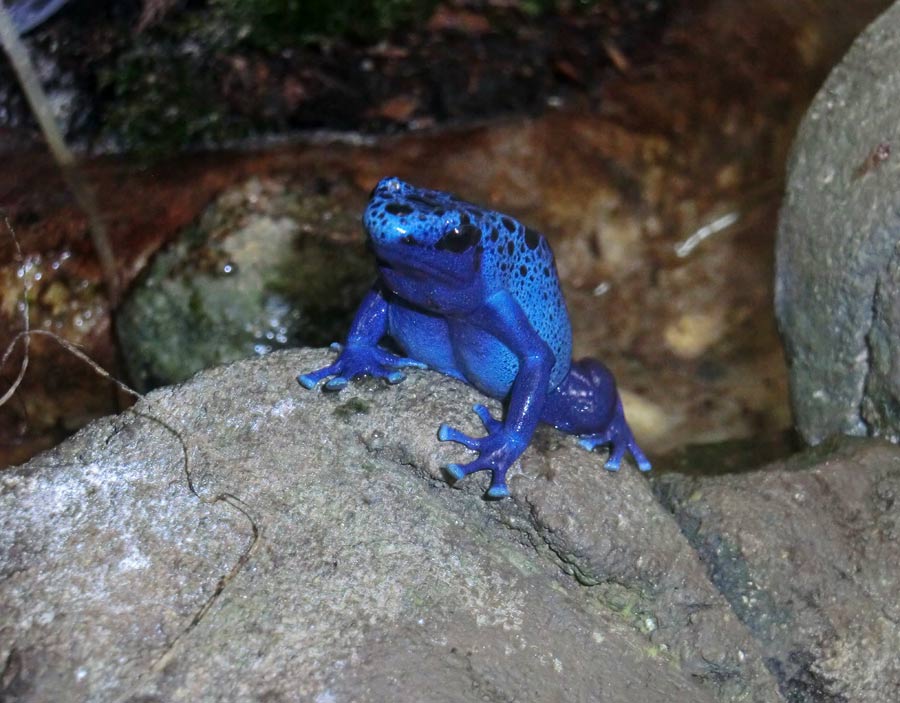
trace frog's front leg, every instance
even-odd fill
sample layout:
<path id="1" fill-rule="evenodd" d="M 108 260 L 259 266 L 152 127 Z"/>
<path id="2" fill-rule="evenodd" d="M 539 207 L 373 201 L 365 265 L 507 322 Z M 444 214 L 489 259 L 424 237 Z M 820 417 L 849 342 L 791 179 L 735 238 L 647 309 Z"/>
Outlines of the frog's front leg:
<path id="1" fill-rule="evenodd" d="M 399 369 L 408 367 L 427 368 L 425 364 L 418 361 L 393 354 L 379 347 L 378 343 L 384 336 L 387 330 L 387 313 L 389 304 L 377 283 L 363 300 L 353 322 L 345 345 L 333 344 L 332 348 L 340 352 L 334 363 L 312 372 L 298 376 L 298 382 L 307 389 L 312 389 L 323 379 L 332 376 L 325 384 L 326 390 L 340 390 L 354 377 L 366 374 L 386 379 L 390 383 L 398 383 L 406 377 Z"/>
<path id="2" fill-rule="evenodd" d="M 532 327 L 520 306 L 508 292 L 498 292 L 489 298 L 483 306 L 467 317 L 467 322 L 490 333 L 515 354 L 519 363 L 518 372 L 512 386 L 506 418 L 502 423 L 491 417 L 489 411 L 483 405 L 476 405 L 475 410 L 488 431 L 486 436 L 479 438 L 471 437 L 445 424 L 440 427 L 438 437 L 441 441 L 455 441 L 478 453 L 477 459 L 463 465 L 451 464 L 446 469 L 456 481 L 475 471 L 488 470 L 492 471 L 491 482 L 486 495 L 490 498 L 502 498 L 510 495 L 505 478 L 510 466 L 525 450 L 538 424 L 547 395 L 550 376 L 554 361 L 552 351 Z"/>

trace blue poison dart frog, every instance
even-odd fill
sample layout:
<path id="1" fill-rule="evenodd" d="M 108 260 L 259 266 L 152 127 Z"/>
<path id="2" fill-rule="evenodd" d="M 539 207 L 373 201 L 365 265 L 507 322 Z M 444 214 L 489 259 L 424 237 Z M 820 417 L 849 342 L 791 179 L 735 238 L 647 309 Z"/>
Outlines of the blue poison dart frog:
<path id="1" fill-rule="evenodd" d="M 571 329 L 550 246 L 542 235 L 507 216 L 472 205 L 446 193 L 418 188 L 395 178 L 385 178 L 375 187 L 362 220 L 378 265 L 379 277 L 361 304 L 344 345 L 332 345 L 340 352 L 335 363 L 297 378 L 309 390 L 327 377 L 326 390 L 339 390 L 355 377 L 366 373 L 396 384 L 405 378 L 402 368 L 430 368 L 465 382 L 506 404 L 506 419 L 497 421 L 483 404 L 473 406 L 488 434 L 473 438 L 443 423 L 438 430 L 439 440 L 458 442 L 479 455 L 472 462 L 445 467 L 455 481 L 481 469 L 492 471 L 488 498 L 509 496 L 505 473 L 528 445 L 539 421 L 578 436 L 581 445 L 590 450 L 601 444 L 611 446 L 606 468 L 615 471 L 628 450 L 642 471 L 651 469 L 626 420 L 612 373 L 600 362 L 590 358 L 571 362 Z M 378 346 L 383 337 L 390 337 L 405 356 L 396 355 Z"/>

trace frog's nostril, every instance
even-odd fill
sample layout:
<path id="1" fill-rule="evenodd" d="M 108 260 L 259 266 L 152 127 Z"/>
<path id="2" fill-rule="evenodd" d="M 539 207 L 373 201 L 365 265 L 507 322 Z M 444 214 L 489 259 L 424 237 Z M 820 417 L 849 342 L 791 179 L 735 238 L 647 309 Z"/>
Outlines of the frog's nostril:
<path id="1" fill-rule="evenodd" d="M 380 180 L 372 192 L 372 195 L 379 194 L 389 194 L 398 192 L 404 183 L 398 178 L 394 177 L 387 177 Z"/>

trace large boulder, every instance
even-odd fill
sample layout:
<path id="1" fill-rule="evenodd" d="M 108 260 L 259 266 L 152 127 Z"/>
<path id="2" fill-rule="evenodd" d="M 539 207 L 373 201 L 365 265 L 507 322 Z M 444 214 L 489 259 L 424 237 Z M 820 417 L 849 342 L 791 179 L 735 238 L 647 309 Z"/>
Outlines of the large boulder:
<path id="1" fill-rule="evenodd" d="M 483 501 L 487 476 L 475 475 L 451 488 L 439 467 L 466 458 L 466 449 L 436 441 L 441 420 L 477 433 L 472 403 L 484 400 L 468 386 L 431 372 L 413 371 L 398 387 L 370 380 L 353 383 L 338 394 L 304 391 L 293 376 L 327 362 L 324 350 L 279 353 L 204 372 L 185 385 L 160 389 L 123 414 L 93 423 L 65 444 L 0 475 L 0 699 L 7 701 L 454 701 L 534 701 L 882 703 L 900 687 L 898 610 L 894 591 L 900 579 L 900 449 L 877 439 L 828 444 L 759 472 L 707 476 L 657 470 L 653 485 L 630 466 L 616 474 L 601 470 L 603 456 L 584 452 L 572 438 L 542 427 L 510 477 L 511 500 Z"/>
<path id="2" fill-rule="evenodd" d="M 818 93 L 800 128 L 790 161 L 787 190 L 778 233 L 777 256 L 776 308 L 790 367 L 791 396 L 797 428 L 806 440 L 814 444 L 833 433 L 881 435 L 897 442 L 900 436 L 900 193 L 900 2 L 889 9 L 861 35 Z"/>
<path id="3" fill-rule="evenodd" d="M 396 387 L 369 380 L 352 384 L 339 394 L 304 391 L 293 378 L 328 361 L 327 351 L 281 352 L 202 373 L 185 385 L 157 390 L 129 411 L 94 423 L 59 447 L 0 477 L 0 698 L 6 701 L 447 701 L 762 702 L 781 700 L 763 652 L 707 576 L 706 569 L 670 514 L 657 503 L 644 476 L 629 466 L 616 474 L 602 470 L 603 456 L 587 453 L 572 438 L 543 427 L 511 477 L 512 500 L 484 501 L 485 476 L 475 475 L 451 489 L 439 467 L 466 458 L 466 449 L 436 441 L 436 429 L 442 420 L 476 433 L 478 422 L 470 406 L 483 398 L 459 381 L 417 370 Z"/>

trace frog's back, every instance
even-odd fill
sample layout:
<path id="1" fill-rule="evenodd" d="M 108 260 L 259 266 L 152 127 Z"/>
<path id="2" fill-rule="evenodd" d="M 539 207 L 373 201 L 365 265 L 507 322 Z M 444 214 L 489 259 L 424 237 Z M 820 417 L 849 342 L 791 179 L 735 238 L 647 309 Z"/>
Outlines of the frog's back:
<path id="1" fill-rule="evenodd" d="M 550 381 L 550 388 L 556 387 L 564 378 L 569 368 L 572 349 L 571 328 L 550 245 L 543 235 L 525 226 L 508 216 L 492 211 L 480 210 L 480 225 L 483 233 L 482 242 L 484 246 L 483 265 L 484 275 L 489 289 L 502 289 L 508 291 L 519 304 L 533 328 L 551 350 L 555 359 Z"/>

